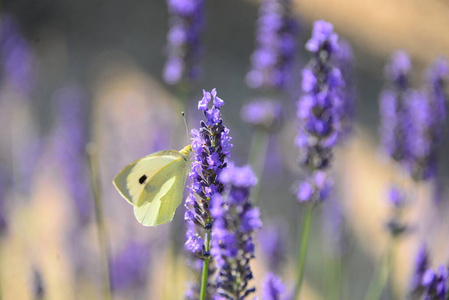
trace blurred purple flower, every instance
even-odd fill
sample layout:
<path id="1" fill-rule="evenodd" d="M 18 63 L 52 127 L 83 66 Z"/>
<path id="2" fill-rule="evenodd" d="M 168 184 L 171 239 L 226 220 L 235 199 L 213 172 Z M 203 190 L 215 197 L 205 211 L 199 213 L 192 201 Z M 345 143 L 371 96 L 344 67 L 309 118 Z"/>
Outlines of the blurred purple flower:
<path id="1" fill-rule="evenodd" d="M 216 278 L 217 294 L 224 297 L 229 295 L 233 295 L 233 299 L 246 299 L 247 296 L 255 291 L 255 287 L 248 287 L 249 282 L 253 277 L 249 262 L 254 258 L 254 234 L 262 225 L 258 208 L 253 207 L 249 198 L 250 190 L 257 182 L 256 177 L 249 166 L 239 167 L 230 164 L 222 172 L 219 177 L 225 186 L 225 192 L 226 196 L 221 195 L 217 195 L 212 198 L 212 217 L 215 219 L 212 233 L 213 241 L 211 254 L 217 264 L 218 270 L 218 274 Z"/>
<path id="2" fill-rule="evenodd" d="M 355 95 L 355 91 L 353 73 L 354 63 L 355 61 L 352 48 L 349 42 L 340 39 L 338 43 L 339 50 L 335 53 L 335 58 L 336 64 L 341 71 L 342 76 L 345 82 L 344 88 L 340 89 L 341 93 L 340 109 L 341 121 L 341 136 L 340 140 L 344 140 L 352 131 L 353 121 L 354 115 Z"/>
<path id="3" fill-rule="evenodd" d="M 398 237 L 408 231 L 409 228 L 402 218 L 404 206 L 407 204 L 404 192 L 399 189 L 399 188 L 395 186 L 391 186 L 388 193 L 388 200 L 392 207 L 392 214 L 387 222 L 386 226 L 390 233 L 394 237 Z"/>
<path id="4" fill-rule="evenodd" d="M 88 123 L 86 95 L 79 85 L 73 84 L 69 84 L 54 93 L 54 99 L 57 106 L 58 121 L 57 144 L 56 146 L 57 156 L 61 165 L 64 178 L 77 213 L 78 221 L 80 225 L 85 225 L 91 217 L 93 205 L 90 185 L 88 179 L 87 158 L 85 148 L 88 141 L 87 124 Z"/>
<path id="5" fill-rule="evenodd" d="M 129 241 L 119 253 L 110 260 L 111 284 L 111 288 L 114 290 L 124 290 L 133 287 L 144 286 L 146 282 L 149 264 L 149 245 L 136 241 Z"/>
<path id="6" fill-rule="evenodd" d="M 412 177 L 416 180 L 422 180 L 433 179 L 436 175 L 438 150 L 442 139 L 442 127 L 444 129 L 446 113 L 444 88 L 445 80 L 448 74 L 448 67 L 445 61 L 440 59 L 435 62 L 431 68 L 427 71 L 428 85 L 426 91 L 411 91 L 408 96 L 407 109 L 410 121 L 409 127 L 405 134 L 408 152 L 407 159 L 405 163 Z"/>
<path id="7" fill-rule="evenodd" d="M 266 88 L 275 89 L 285 89 L 288 85 L 291 74 L 296 48 L 296 41 L 297 23 L 292 16 L 291 0 L 263 0 L 259 10 L 259 18 L 256 25 L 257 29 L 256 44 L 256 48 L 251 57 L 251 69 L 247 75 L 246 80 L 249 87 L 256 89 Z"/>
<path id="8" fill-rule="evenodd" d="M 10 82 L 15 91 L 25 96 L 29 96 L 33 84 L 34 74 L 34 59 L 28 41 L 20 34 L 19 26 L 15 17 L 7 13 L 3 13 L 1 17 L 0 28 L 0 47 L 1 51 L 0 60 L 1 62 L 3 75 L 6 80 Z"/>
<path id="9" fill-rule="evenodd" d="M 247 104 L 242 107 L 241 112 L 241 118 L 247 123 L 270 132 L 276 131 L 280 129 L 283 123 L 284 116 L 284 112 L 281 103 L 273 100 L 267 99 L 258 99 Z"/>
<path id="10" fill-rule="evenodd" d="M 287 227 L 279 224 L 272 224 L 268 226 L 265 226 L 261 231 L 260 229 L 258 236 L 258 245 L 260 248 L 268 263 L 268 269 L 275 273 L 281 273 L 282 265 L 286 258 L 287 252 L 287 240 L 288 242 L 287 233 Z"/>
<path id="11" fill-rule="evenodd" d="M 392 186 L 389 191 L 389 197 L 388 197 L 391 204 L 396 208 L 400 208 L 404 206 L 405 202 L 405 196 L 403 192 L 397 187 L 396 186 Z"/>
<path id="12" fill-rule="evenodd" d="M 438 273 L 437 273 L 430 269 L 426 270 L 422 278 L 422 284 L 425 290 L 424 293 L 424 300 L 447 300 L 448 290 L 448 284 L 449 272 L 448 268 L 442 265 L 438 269 Z"/>
<path id="13" fill-rule="evenodd" d="M 168 58 L 163 73 L 163 77 L 166 83 L 171 84 L 176 84 L 183 80 L 196 80 L 199 74 L 199 62 L 201 54 L 200 36 L 203 28 L 204 0 L 167 0 L 168 9 L 171 16 L 170 21 L 170 28 L 167 37 L 167 52 Z"/>
<path id="14" fill-rule="evenodd" d="M 412 66 L 409 56 L 406 52 L 402 50 L 398 50 L 391 55 L 390 62 L 386 66 L 384 70 L 385 77 L 394 85 L 400 90 L 404 90 L 408 88 L 409 84 L 409 78 Z"/>
<path id="15" fill-rule="evenodd" d="M 423 280 L 422 280 L 425 273 L 429 268 L 430 265 L 429 260 L 429 254 L 426 245 L 422 243 L 418 251 L 415 261 L 414 269 L 411 280 L 411 284 L 410 288 L 413 299 L 418 298 L 422 295 L 424 291 Z"/>
<path id="16" fill-rule="evenodd" d="M 286 289 L 281 279 L 276 276 L 273 273 L 269 273 L 264 281 L 262 291 L 262 299 L 265 300 L 277 300 L 286 299 L 282 295 L 285 293 Z"/>
<path id="17" fill-rule="evenodd" d="M 387 154 L 396 161 L 403 162 L 407 157 L 408 153 L 406 137 L 407 132 L 410 126 L 410 122 L 406 104 L 406 99 L 409 94 L 409 79 L 411 68 L 411 63 L 407 54 L 402 51 L 396 51 L 391 57 L 385 68 L 385 75 L 388 81 L 386 86 L 380 96 L 380 110 L 381 118 L 380 133 L 383 147 Z"/>

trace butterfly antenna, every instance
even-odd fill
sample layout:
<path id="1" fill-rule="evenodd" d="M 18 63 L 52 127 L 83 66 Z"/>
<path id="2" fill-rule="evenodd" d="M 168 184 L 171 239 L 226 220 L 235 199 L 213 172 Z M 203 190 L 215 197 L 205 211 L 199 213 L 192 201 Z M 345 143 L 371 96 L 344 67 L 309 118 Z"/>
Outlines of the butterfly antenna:
<path id="1" fill-rule="evenodd" d="M 185 113 L 182 111 L 181 113 L 183 118 L 186 131 L 186 134 L 187 142 L 190 143 L 188 129 L 185 116 Z"/>

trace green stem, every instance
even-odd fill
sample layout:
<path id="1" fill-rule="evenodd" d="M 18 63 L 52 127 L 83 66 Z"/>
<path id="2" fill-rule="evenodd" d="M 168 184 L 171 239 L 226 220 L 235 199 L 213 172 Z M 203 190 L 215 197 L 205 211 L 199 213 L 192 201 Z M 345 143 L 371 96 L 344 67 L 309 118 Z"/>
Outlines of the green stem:
<path id="1" fill-rule="evenodd" d="M 379 300 L 381 297 L 389 278 L 393 262 L 395 246 L 395 238 L 392 238 L 392 241 L 390 241 L 387 252 L 383 259 L 381 264 L 376 270 L 371 281 L 366 294 L 363 300 Z"/>
<path id="2" fill-rule="evenodd" d="M 260 189 L 261 187 L 265 165 L 266 158 L 269 142 L 269 134 L 264 130 L 260 129 L 256 129 L 252 137 L 251 147 L 249 159 L 250 164 L 253 168 L 258 179 L 258 184 L 253 188 L 252 195 L 253 200 L 256 207 L 259 202 Z"/>
<path id="3" fill-rule="evenodd" d="M 312 219 L 313 206 L 309 204 L 306 208 L 305 213 L 303 217 L 301 236 L 298 240 L 300 241 L 298 245 L 298 249 L 299 251 L 298 255 L 297 268 L 297 282 L 295 288 L 294 297 L 293 299 L 297 300 L 299 297 L 303 279 L 304 274 L 304 270 L 307 253 L 309 237 L 311 221 Z"/>
<path id="4" fill-rule="evenodd" d="M 327 258 L 326 267 L 326 273 L 325 271 L 327 286 L 327 299 L 336 300 L 340 299 L 341 295 L 341 254 L 334 254 L 336 255 L 331 255 Z"/>
<path id="5" fill-rule="evenodd" d="M 96 223 L 97 227 L 100 250 L 101 260 L 101 264 L 103 276 L 103 287 L 104 299 L 112 300 L 112 297 L 110 285 L 109 259 L 108 246 L 107 248 L 108 243 L 107 232 L 105 224 L 104 216 L 102 208 L 102 199 L 99 181 L 99 176 L 97 162 L 97 153 L 95 145 L 89 144 L 86 148 L 88 155 L 91 174 L 91 182 L 94 199 Z"/>
<path id="6" fill-rule="evenodd" d="M 200 296 L 200 300 L 205 300 L 206 298 L 207 286 L 208 282 L 208 278 L 209 264 L 210 260 L 211 259 L 207 258 L 203 261 L 203 267 L 202 271 L 201 284 Z M 210 251 L 210 246 L 211 232 L 210 230 L 206 230 L 205 237 L 205 251 L 209 253 Z"/>

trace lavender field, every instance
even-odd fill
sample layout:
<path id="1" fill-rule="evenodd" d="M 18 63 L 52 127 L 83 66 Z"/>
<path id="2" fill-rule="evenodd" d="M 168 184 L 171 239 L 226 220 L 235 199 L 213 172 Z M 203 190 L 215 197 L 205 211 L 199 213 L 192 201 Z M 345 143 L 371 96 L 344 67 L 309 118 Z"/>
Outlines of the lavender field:
<path id="1" fill-rule="evenodd" d="M 448 4 L 443 1 L 367 0 L 167 0 L 2 1 L 0 25 L 0 299 L 60 299 L 247 300 L 449 300 L 449 134 L 447 117 L 449 68 Z"/>

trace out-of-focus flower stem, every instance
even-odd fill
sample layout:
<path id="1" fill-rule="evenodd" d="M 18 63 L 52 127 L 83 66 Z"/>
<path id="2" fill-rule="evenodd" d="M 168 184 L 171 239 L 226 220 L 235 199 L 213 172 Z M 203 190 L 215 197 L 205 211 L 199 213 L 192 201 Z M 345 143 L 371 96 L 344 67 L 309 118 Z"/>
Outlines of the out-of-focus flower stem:
<path id="1" fill-rule="evenodd" d="M 206 295 L 208 280 L 208 274 L 209 268 L 210 256 L 209 256 L 204 260 L 203 261 L 203 267 L 201 281 L 200 300 L 204 300 L 206 299 Z M 210 253 L 211 230 L 206 230 L 205 235 L 205 241 L 204 245 L 205 247 L 205 252 Z"/>
<path id="2" fill-rule="evenodd" d="M 298 246 L 297 269 L 297 280 L 294 293 L 294 300 L 300 299 L 299 298 L 304 275 L 304 270 L 306 259 L 308 246 L 309 236 L 313 210 L 313 205 L 307 205 L 305 209 L 302 223 L 301 236 L 298 238 L 299 242 Z"/>
<path id="3" fill-rule="evenodd" d="M 332 300 L 337 300 L 341 298 L 341 283 L 342 259 L 340 254 L 328 257 L 326 264 L 326 271 L 327 293 L 327 299 Z"/>
<path id="4" fill-rule="evenodd" d="M 112 297 L 110 281 L 109 258 L 108 243 L 108 238 L 107 233 L 102 206 L 102 199 L 99 181 L 99 169 L 97 163 L 97 150 L 94 144 L 91 143 L 86 146 L 86 150 L 88 155 L 89 161 L 91 180 L 92 189 L 94 198 L 95 208 L 95 216 L 98 234 L 99 243 L 101 260 L 103 283 L 103 289 L 104 299 L 108 300 L 112 300 Z"/>
<path id="5" fill-rule="evenodd" d="M 387 251 L 383 258 L 381 263 L 376 270 L 370 283 L 366 294 L 363 300 L 377 300 L 381 299 L 382 294 L 388 281 L 394 261 L 394 255 L 396 242 L 396 238 L 392 237 L 389 243 Z"/>
<path id="6" fill-rule="evenodd" d="M 249 159 L 250 164 L 255 172 L 255 174 L 258 179 L 258 183 L 253 189 L 252 193 L 252 197 L 254 202 L 254 206 L 257 206 L 259 203 L 260 193 L 263 177 L 265 166 L 266 157 L 269 144 L 269 139 L 270 135 L 267 131 L 257 128 L 254 133 L 252 137 L 251 147 Z"/>

